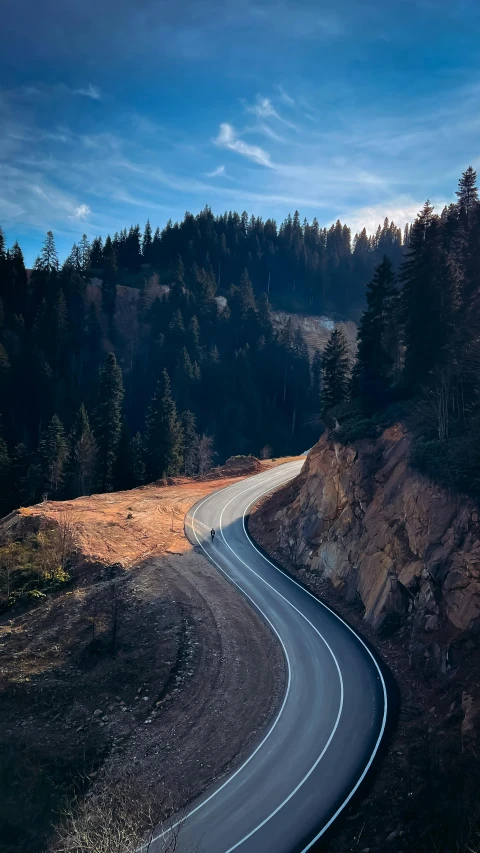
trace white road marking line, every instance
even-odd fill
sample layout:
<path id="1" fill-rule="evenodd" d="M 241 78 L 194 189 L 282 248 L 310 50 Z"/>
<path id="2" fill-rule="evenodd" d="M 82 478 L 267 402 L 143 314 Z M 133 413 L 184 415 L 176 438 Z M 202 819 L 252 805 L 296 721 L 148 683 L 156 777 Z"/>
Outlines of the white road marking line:
<path id="1" fill-rule="evenodd" d="M 340 667 L 337 659 L 330 646 L 321 633 L 302 612 L 276 589 L 243 561 L 241 557 L 233 550 L 224 537 L 222 523 L 223 514 L 229 505 L 238 496 L 234 496 L 225 505 L 220 516 L 220 529 L 223 540 L 234 555 L 243 565 L 301 616 L 322 640 L 333 658 L 338 673 L 340 684 L 340 701 L 339 708 L 333 729 L 322 751 L 308 772 L 285 799 L 265 819 L 233 846 L 227 849 L 224 853 L 231 853 L 252 836 L 280 811 L 300 789 L 314 771 L 325 754 L 335 734 L 339 724 L 343 708 L 344 692 L 343 681 Z M 242 522 L 245 535 L 246 533 L 244 521 L 246 511 L 251 505 L 255 501 L 271 490 L 271 487 L 253 499 L 247 507 L 242 517 Z M 247 541 L 251 544 L 250 538 L 246 535 Z M 254 548 L 259 554 L 258 549 Z"/>
<path id="2" fill-rule="evenodd" d="M 327 823 L 300 853 L 306 853 L 327 830 L 345 807 L 358 789 L 365 777 L 372 764 L 377 753 L 385 730 L 388 706 L 387 701 L 387 692 L 385 682 L 380 668 L 374 656 L 368 647 L 354 629 L 329 607 L 274 564 L 258 549 L 246 530 L 245 519 L 247 512 L 254 501 L 251 501 L 244 511 L 242 520 L 244 532 L 250 543 L 260 556 L 276 570 L 302 590 L 338 619 L 355 637 L 361 644 L 368 653 L 374 663 L 379 675 L 383 689 L 384 705 L 384 710 L 380 732 L 372 754 L 363 772 L 351 792 Z"/>
<path id="3" fill-rule="evenodd" d="M 291 667 L 287 651 L 281 638 L 275 627 L 257 604 L 243 589 L 213 558 L 198 539 L 195 528 L 195 524 L 199 524 L 209 530 L 208 526 L 195 520 L 196 513 L 204 503 L 214 495 L 218 495 L 218 490 L 209 495 L 200 502 L 193 513 L 191 526 L 198 543 L 209 559 L 229 581 L 239 588 L 261 614 L 278 638 L 281 644 L 286 659 L 288 676 L 285 695 L 277 716 L 268 732 L 257 747 L 245 761 L 232 775 L 228 777 L 222 785 L 183 818 L 150 840 L 150 844 L 152 844 L 165 836 L 179 825 L 184 823 L 195 813 L 212 799 L 243 770 L 258 752 L 273 732 L 283 712 L 290 691 L 291 679 Z M 237 485 L 225 487 L 225 491 Z M 136 852 L 141 853 L 145 845 Z M 255 484 L 245 491 L 255 487 L 259 484 Z M 243 490 L 240 495 L 244 494 Z"/>
<path id="4" fill-rule="evenodd" d="M 340 617 L 326 605 L 270 561 L 256 546 L 248 534 L 245 525 L 245 517 L 251 505 L 273 489 L 271 485 L 247 505 L 242 517 L 242 522 L 244 533 L 249 543 L 266 562 L 332 614 L 350 631 L 366 650 L 375 664 L 382 684 L 384 697 L 384 711 L 380 733 L 371 756 L 363 772 L 351 792 L 332 817 L 301 852 L 306 853 L 325 832 L 348 803 L 360 785 L 374 760 L 384 733 L 387 714 L 387 696 L 385 683 L 379 666 L 374 656 L 358 634 Z M 259 484 L 255 484 L 236 495 L 224 505 L 220 517 L 220 529 L 223 540 L 232 553 L 244 566 L 277 594 L 303 618 L 321 638 L 335 661 L 341 685 L 341 702 L 334 728 L 321 754 L 307 774 L 285 800 L 263 821 L 246 836 L 224 853 L 231 853 L 270 820 L 294 795 L 309 777 L 325 753 L 337 729 L 343 707 L 343 682 L 338 661 L 326 640 L 305 615 L 243 561 L 227 542 L 223 534 L 222 521 L 224 511 L 231 502 Z M 286 657 L 289 675 L 287 689 L 281 708 L 269 732 L 251 755 L 220 787 L 181 820 L 152 840 L 152 842 L 166 835 L 169 831 L 185 821 L 214 797 L 237 776 L 261 748 L 276 726 L 283 712 L 290 689 L 291 675 L 290 664 L 284 644 L 278 632 L 257 604 L 231 576 L 219 566 L 204 547 L 198 538 L 194 526 L 196 513 L 207 500 L 219 492 L 214 492 L 203 500 L 196 508 L 192 517 L 192 528 L 198 543 L 207 556 L 217 567 L 250 600 L 272 628 L 280 641 Z M 277 478 L 273 475 L 266 482 Z M 197 523 L 208 529 L 201 521 Z M 282 485 L 283 479 L 276 485 Z M 235 487 L 231 485 L 224 490 Z"/>

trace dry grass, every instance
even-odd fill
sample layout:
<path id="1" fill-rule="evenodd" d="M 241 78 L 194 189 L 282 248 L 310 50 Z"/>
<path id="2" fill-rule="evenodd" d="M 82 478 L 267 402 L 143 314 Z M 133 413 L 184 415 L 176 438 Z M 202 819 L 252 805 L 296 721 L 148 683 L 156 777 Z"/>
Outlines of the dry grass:
<path id="1" fill-rule="evenodd" d="M 241 480 L 242 476 L 228 476 L 228 474 L 238 474 L 242 467 L 240 462 L 231 473 L 227 466 L 214 470 L 203 480 L 177 478 L 171 485 L 153 484 L 128 491 L 87 496 L 70 501 L 52 501 L 21 509 L 21 514 L 60 522 L 67 510 L 75 516 L 76 546 L 87 561 L 98 562 L 106 565 L 119 564 L 126 569 L 147 558 L 164 554 L 181 554 L 192 548 L 184 534 L 184 516 L 191 506 L 217 489 L 228 486 Z M 293 458 L 265 460 L 258 464 L 258 471 L 267 470 Z"/>

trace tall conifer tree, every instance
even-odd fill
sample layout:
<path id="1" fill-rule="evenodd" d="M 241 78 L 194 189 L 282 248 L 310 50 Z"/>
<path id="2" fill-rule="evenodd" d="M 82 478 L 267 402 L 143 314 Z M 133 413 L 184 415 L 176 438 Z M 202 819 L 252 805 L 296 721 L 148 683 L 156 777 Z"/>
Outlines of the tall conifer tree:
<path id="1" fill-rule="evenodd" d="M 42 487 L 51 498 L 60 498 L 64 482 L 68 457 L 68 444 L 63 425 L 57 415 L 53 416 L 47 428 L 42 435 L 39 446 L 40 464 Z"/>
<path id="2" fill-rule="evenodd" d="M 322 367 L 322 384 L 321 395 L 322 411 L 327 411 L 333 407 L 347 400 L 349 391 L 350 371 L 350 360 L 348 343 L 344 333 L 340 327 L 336 326 L 331 334 L 324 351 Z"/>
<path id="3" fill-rule="evenodd" d="M 361 318 L 357 337 L 358 345 L 357 360 L 355 368 L 357 390 L 368 408 L 373 409 L 385 403 L 388 395 L 394 363 L 389 347 L 389 328 L 392 323 L 396 293 L 395 278 L 392 264 L 386 256 L 376 269 L 372 280 L 367 286 L 366 298 L 367 308 Z"/>
<path id="4" fill-rule="evenodd" d="M 102 310 L 105 312 L 111 321 L 115 312 L 116 300 L 116 290 L 118 275 L 116 254 L 110 236 L 107 237 L 103 251 L 102 295 Z"/>
<path id="5" fill-rule="evenodd" d="M 98 401 L 95 413 L 95 437 L 98 449 L 99 486 L 102 491 L 110 491 L 113 487 L 114 473 L 121 433 L 122 419 L 122 404 L 124 393 L 122 373 L 113 353 L 108 353 L 100 370 L 99 377 Z"/>
<path id="6" fill-rule="evenodd" d="M 150 479 L 158 479 L 164 475 L 175 476 L 180 473 L 182 464 L 182 451 L 183 437 L 181 425 L 178 418 L 175 404 L 173 400 L 168 372 L 164 369 L 155 391 L 147 414 L 146 425 L 147 473 Z"/>
<path id="7" fill-rule="evenodd" d="M 97 448 L 86 410 L 83 403 L 77 414 L 70 438 L 70 471 L 72 491 L 75 496 L 90 494 L 94 485 L 95 479 Z"/>
<path id="8" fill-rule="evenodd" d="M 456 193 L 461 215 L 464 218 L 467 229 L 470 224 L 472 211 L 478 203 L 478 190 L 476 185 L 477 175 L 472 166 L 469 166 L 466 171 L 462 173 L 462 176 L 459 181 L 459 187 Z"/>

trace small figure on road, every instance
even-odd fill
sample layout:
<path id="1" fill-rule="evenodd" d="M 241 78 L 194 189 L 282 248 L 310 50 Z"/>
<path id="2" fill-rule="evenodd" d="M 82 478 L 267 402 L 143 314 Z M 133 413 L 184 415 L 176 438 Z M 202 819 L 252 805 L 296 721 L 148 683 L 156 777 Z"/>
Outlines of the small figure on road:
<path id="1" fill-rule="evenodd" d="M 212 528 L 211 531 L 210 536 L 211 534 L 211 539 L 212 543 L 213 543 L 215 536 L 215 529 Z"/>

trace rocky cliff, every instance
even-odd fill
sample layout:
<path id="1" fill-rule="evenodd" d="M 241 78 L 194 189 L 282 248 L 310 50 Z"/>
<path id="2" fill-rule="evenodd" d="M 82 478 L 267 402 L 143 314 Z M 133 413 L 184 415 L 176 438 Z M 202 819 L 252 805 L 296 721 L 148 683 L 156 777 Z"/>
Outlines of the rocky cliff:
<path id="1" fill-rule="evenodd" d="M 409 621 L 413 634 L 449 629 L 453 635 L 468 637 L 480 632 L 480 528 L 478 511 L 474 505 L 439 488 L 408 466 L 410 437 L 400 425 L 389 429 L 375 442 L 363 441 L 353 446 L 343 446 L 325 435 L 308 455 L 300 476 L 284 493 L 275 495 L 269 507 L 265 506 L 266 522 L 275 526 L 280 548 L 297 568 L 327 578 L 351 600 L 359 597 L 365 609 L 365 619 L 378 631 L 389 631 Z"/>
<path id="2" fill-rule="evenodd" d="M 325 435 L 308 455 L 300 476 L 261 501 L 248 519 L 250 534 L 273 557 L 363 635 L 375 647 L 395 678 L 401 696 L 398 724 L 370 793 L 358 804 L 322 850 L 332 853 L 347 853 L 352 850 L 439 853 L 479 851 L 480 824 L 480 526 L 475 505 L 440 489 L 409 467 L 410 437 L 401 426 L 394 426 L 377 439 L 346 446 Z"/>

